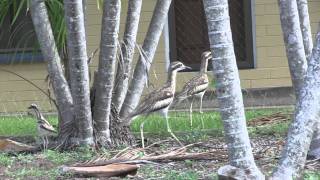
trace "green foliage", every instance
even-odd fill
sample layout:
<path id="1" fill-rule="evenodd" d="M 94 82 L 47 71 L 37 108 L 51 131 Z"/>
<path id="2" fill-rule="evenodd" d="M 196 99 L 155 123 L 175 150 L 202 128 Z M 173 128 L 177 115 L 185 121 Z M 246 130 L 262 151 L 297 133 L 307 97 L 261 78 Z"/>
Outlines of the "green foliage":
<path id="1" fill-rule="evenodd" d="M 10 116 L 2 116 L 4 117 L 0 117 L 0 136 L 27 136 L 25 135 L 31 136 L 35 136 L 37 135 L 36 122 L 35 118 L 30 116 L 14 116 L 16 117 Z M 57 116 L 48 116 L 47 119 L 54 127 L 57 127 L 58 121 L 56 117 Z"/>
<path id="2" fill-rule="evenodd" d="M 64 15 L 64 9 L 63 0 L 48 0 L 50 1 L 45 1 L 48 12 L 49 18 L 57 47 L 59 51 L 65 53 L 62 55 L 66 55 L 65 48 L 66 50 L 66 41 L 67 37 L 65 20 Z"/>
<path id="3" fill-rule="evenodd" d="M 0 153 L 0 166 L 12 166 L 10 165 L 14 162 L 13 161 L 9 155 L 5 153 Z"/>
<path id="4" fill-rule="evenodd" d="M 165 179 L 169 179 L 182 180 L 197 180 L 199 176 L 197 172 L 193 171 L 186 171 L 184 172 L 172 170 L 173 171 L 170 171 L 166 174 Z"/>
<path id="5" fill-rule="evenodd" d="M 186 160 L 184 161 L 187 166 L 192 167 L 193 163 L 193 161 L 191 160 Z"/>
<path id="6" fill-rule="evenodd" d="M 18 17 L 23 11 L 22 10 L 29 7 L 30 0 L 1 0 L 0 3 L 0 26 L 4 21 L 5 17 L 9 14 L 11 9 L 13 13 L 13 19 L 12 17 L 11 25 L 13 25 Z"/>
<path id="7" fill-rule="evenodd" d="M 223 128 L 223 124 L 221 120 L 220 116 L 218 112 L 205 112 L 201 114 L 197 112 L 193 112 L 193 127 L 190 126 L 189 113 L 185 112 L 171 112 L 170 115 L 169 122 L 172 130 L 176 132 L 188 132 L 190 133 L 183 137 L 191 141 L 193 140 L 199 141 L 199 139 L 206 139 L 208 134 L 218 136 L 222 135 Z M 164 118 L 160 116 L 155 114 L 147 117 L 138 117 L 133 123 L 131 127 L 133 132 L 140 132 L 140 124 L 145 120 L 144 129 L 145 134 L 150 133 L 156 135 L 162 135 L 167 134 L 166 123 Z M 274 113 L 280 112 L 287 113 L 291 111 L 290 109 L 254 109 L 250 110 L 246 110 L 246 119 L 248 120 L 259 117 L 264 116 L 270 115 Z M 270 129 L 262 129 L 266 132 L 261 134 L 266 134 L 269 132 L 274 132 L 283 134 L 287 132 L 288 123 L 278 124 L 272 125 Z"/>
<path id="8" fill-rule="evenodd" d="M 73 161 L 77 159 L 79 161 L 86 161 L 94 157 L 95 153 L 94 151 L 88 148 L 80 148 L 74 151 L 61 152 L 50 150 L 48 150 L 44 152 L 43 153 L 46 159 L 57 165 L 61 164 L 65 164 L 69 162 Z"/>
<path id="9" fill-rule="evenodd" d="M 96 0 L 97 2 L 97 6 L 98 10 L 102 9 L 103 5 L 103 0 Z"/>
<path id="10" fill-rule="evenodd" d="M 176 132 L 186 132 L 186 134 L 182 137 L 189 142 L 205 141 L 211 136 L 222 136 L 223 125 L 218 112 L 206 112 L 202 114 L 195 112 L 193 114 L 193 127 L 190 126 L 189 113 L 183 112 L 172 112 L 170 115 L 169 122 L 172 130 Z M 36 124 L 36 120 L 30 116 L 7 116 L 3 117 L 0 117 L 0 136 L 37 136 Z M 160 136 L 169 135 L 167 132 L 166 123 L 164 118 L 158 115 L 151 115 L 147 117 L 141 116 L 134 121 L 131 127 L 132 131 L 137 133 L 140 132 L 140 124 L 145 120 L 144 129 L 144 133 Z M 284 135 L 287 131 L 288 123 L 280 123 L 262 127 L 253 127 L 248 130 L 253 134 L 262 134 L 266 135 L 270 134 L 277 135 Z M 289 109 L 256 109 L 254 110 L 246 110 L 246 116 L 247 120 L 258 117 L 270 115 L 277 112 L 282 112 L 286 113 L 290 111 Z M 57 127 L 58 121 L 56 116 L 48 116 L 47 119 L 54 127 Z"/>
<path id="11" fill-rule="evenodd" d="M 179 131 L 183 132 L 187 131 L 188 132 L 195 131 L 203 129 L 220 129 L 221 131 L 222 123 L 219 114 L 215 112 L 207 112 L 202 114 L 195 112 L 193 114 L 193 127 L 191 127 L 189 117 L 189 113 L 179 112 L 174 112 L 169 115 L 170 116 L 169 120 L 170 126 L 173 131 Z M 166 134 L 167 130 L 166 123 L 164 118 L 160 116 L 155 114 L 156 115 L 151 115 L 147 117 L 143 117 L 143 116 L 136 119 L 133 123 L 131 129 L 135 132 L 139 132 L 140 130 L 140 125 L 144 120 L 145 122 L 144 127 L 144 131 L 147 132 L 152 132 L 156 134 Z M 203 121 L 203 126 L 202 124 Z"/>
<path id="12" fill-rule="evenodd" d="M 319 180 L 320 178 L 320 172 L 315 172 L 307 171 L 309 172 L 305 172 L 304 177 L 305 180 Z"/>
<path id="13" fill-rule="evenodd" d="M 49 18 L 52 28 L 56 43 L 57 46 L 59 51 L 65 53 L 66 39 L 66 27 L 64 17 L 64 13 L 63 0 L 47 0 L 45 1 L 48 12 Z M 15 24 L 18 17 L 25 14 L 22 14 L 27 11 L 29 11 L 30 4 L 30 0 L 1 0 L 0 3 L 0 26 L 1 26 L 7 16 L 12 13 L 12 16 L 11 25 Z M 21 29 L 20 25 L 16 27 Z M 38 46 L 36 46 L 35 49 L 38 49 Z M 21 24 L 22 27 L 25 24 Z"/>
<path id="14" fill-rule="evenodd" d="M 286 135 L 289 126 L 289 122 L 282 122 L 284 123 L 279 123 L 275 124 L 267 125 L 260 127 L 254 127 L 248 128 L 250 134 L 255 135 L 269 135 L 282 136 Z"/>
<path id="15" fill-rule="evenodd" d="M 56 151 L 50 150 L 36 154 L 19 154 L 15 156 L 3 153 L 0 153 L 0 167 L 6 167 L 5 171 L 5 175 L 10 177 L 10 179 L 24 179 L 28 176 L 28 179 L 59 179 L 60 174 L 59 173 L 59 166 L 69 164 L 71 163 L 87 161 L 97 155 L 96 152 L 91 149 L 87 148 L 80 148 L 73 151 L 60 152 Z M 66 174 L 63 178 L 67 178 Z"/>
<path id="16" fill-rule="evenodd" d="M 40 169 L 32 167 L 28 168 L 26 167 L 22 167 L 24 168 L 19 169 L 19 171 L 12 172 L 8 171 L 6 174 L 11 177 L 17 179 L 23 179 L 23 178 L 32 176 L 34 177 L 38 177 L 42 175 L 43 175 L 43 173 Z"/>

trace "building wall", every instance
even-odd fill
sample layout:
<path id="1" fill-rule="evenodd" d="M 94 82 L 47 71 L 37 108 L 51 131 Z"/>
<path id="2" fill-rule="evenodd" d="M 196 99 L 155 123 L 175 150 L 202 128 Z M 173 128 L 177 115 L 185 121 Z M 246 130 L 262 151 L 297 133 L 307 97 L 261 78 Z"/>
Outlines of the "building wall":
<path id="1" fill-rule="evenodd" d="M 291 86 L 290 74 L 289 73 L 279 18 L 279 12 L 277 4 L 277 0 L 255 0 L 255 12 L 256 46 L 257 56 L 255 69 L 245 70 L 240 70 L 241 84 L 243 88 L 262 88 L 286 86 Z M 25 111 L 27 106 L 32 102 L 36 102 L 45 110 L 54 110 L 54 106 L 49 103 L 48 98 L 33 86 L 16 76 L 0 71 L 0 112 L 14 112 Z M 47 84 L 44 80 L 47 74 L 45 63 L 35 63 L 4 65 L 0 65 L 0 68 L 11 70 L 23 76 L 45 90 L 47 89 Z M 88 1 L 87 24 L 87 33 L 88 55 L 99 47 L 101 23 L 101 10 L 97 10 L 96 1 Z M 153 86 L 157 87 L 166 81 L 166 66 L 167 62 L 166 55 L 166 48 L 164 39 L 165 35 L 162 35 L 154 60 L 150 73 L 150 83 L 153 85 L 145 91 L 150 91 Z M 156 0 L 145 0 L 143 4 L 141 19 L 139 27 L 138 40 L 138 44 L 142 45 L 144 37 L 147 31 Z M 309 0 L 309 9 L 312 25 L 312 31 L 316 32 L 320 14 L 320 1 L 316 0 Z M 121 30 L 119 35 L 121 40 L 124 30 L 127 5 L 125 0 L 122 1 L 123 10 L 121 14 Z M 195 73 L 185 73 L 178 73 L 178 89 L 182 87 L 184 82 L 191 78 Z M 90 66 L 92 70 L 96 69 L 98 62 L 98 53 Z M 135 61 L 137 58 L 137 52 L 135 57 Z"/>
<path id="2" fill-rule="evenodd" d="M 254 21 L 256 33 L 256 66 L 254 69 L 240 70 L 241 88 L 259 88 L 280 87 L 291 86 L 290 74 L 284 46 L 279 14 L 278 4 L 278 0 L 255 0 L 255 17 L 256 21 Z M 160 46 L 155 57 L 150 77 L 155 86 L 162 84 L 166 78 L 166 68 L 165 48 L 165 42 L 163 38 L 160 42 Z M 314 0 L 309 0 L 309 11 L 313 35 L 317 30 L 320 14 L 320 1 Z M 182 87 L 184 82 L 191 78 L 196 73 L 186 72 L 178 74 L 178 89 Z M 143 9 L 145 12 L 148 8 L 151 12 L 156 1 L 154 0 L 149 2 L 150 4 L 145 5 Z M 147 28 L 143 22 L 141 31 L 143 35 Z"/>

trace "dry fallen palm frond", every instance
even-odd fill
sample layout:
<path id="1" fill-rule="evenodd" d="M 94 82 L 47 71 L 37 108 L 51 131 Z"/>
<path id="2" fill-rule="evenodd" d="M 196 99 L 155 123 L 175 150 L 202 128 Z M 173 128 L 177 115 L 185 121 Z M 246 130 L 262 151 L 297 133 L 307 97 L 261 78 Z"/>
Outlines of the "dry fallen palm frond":
<path id="1" fill-rule="evenodd" d="M 214 150 L 206 152 L 194 153 L 190 153 L 186 152 L 189 147 L 196 145 L 197 144 L 192 144 L 176 149 L 167 151 L 159 155 L 153 155 L 154 153 L 150 154 L 146 154 L 146 149 L 140 148 L 136 149 L 126 148 L 118 153 L 113 158 L 109 158 L 103 155 L 95 158 L 89 161 L 82 163 L 78 163 L 71 166 L 74 167 L 85 167 L 102 166 L 110 164 L 119 163 L 132 163 L 136 164 L 167 161 L 180 161 L 189 159 L 192 160 L 212 160 L 225 161 L 227 158 L 227 154 L 226 150 Z"/>
<path id="2" fill-rule="evenodd" d="M 278 112 L 273 114 L 265 116 L 252 119 L 248 121 L 248 126 L 261 126 L 265 125 L 278 123 L 282 122 L 286 122 L 290 120 L 290 114 L 285 114 L 281 112 Z"/>
<path id="3" fill-rule="evenodd" d="M 38 150 L 38 148 L 36 147 L 25 144 L 8 139 L 0 139 L 0 152 L 11 153 L 28 152 L 33 152 Z"/>
<path id="4" fill-rule="evenodd" d="M 165 163 L 174 161 L 195 160 L 208 160 L 218 162 L 228 162 L 228 154 L 226 148 L 209 148 L 203 152 L 190 152 L 190 147 L 196 147 L 204 143 L 198 143 L 192 144 L 182 147 L 163 150 L 158 151 L 151 147 L 160 142 L 151 145 L 145 148 L 133 148 L 129 147 L 122 150 L 116 153 L 113 157 L 101 156 L 95 158 L 89 161 L 72 165 L 68 168 L 72 170 L 67 172 L 77 175 L 80 171 L 80 174 L 85 174 L 86 176 L 109 175 L 111 173 L 107 167 L 113 167 L 113 165 L 134 165 L 138 167 L 143 164 L 148 164 L 159 165 L 159 163 Z M 269 163 L 275 160 L 279 156 L 269 154 L 268 151 L 273 151 L 275 150 L 267 146 L 266 145 L 266 149 L 262 151 L 258 151 L 254 153 L 255 158 L 259 159 L 263 159 Z M 305 166 L 310 169 L 317 167 L 317 161 L 311 161 Z M 95 171 L 96 175 L 92 173 L 92 169 L 99 169 L 102 171 Z M 123 171 L 122 175 L 126 174 L 124 173 L 129 171 Z"/>
<path id="5" fill-rule="evenodd" d="M 316 170 L 320 169 L 320 158 L 316 158 L 318 159 L 308 160 L 305 165 L 305 169 L 312 170 Z"/>
<path id="6" fill-rule="evenodd" d="M 69 167 L 63 166 L 65 167 L 60 168 L 60 170 L 63 174 L 67 173 L 69 174 L 73 174 L 77 176 L 86 177 L 112 177 L 117 176 L 124 177 L 129 174 L 131 175 L 135 175 L 136 174 L 138 169 L 138 165 L 130 164 L 122 164 L 116 163 L 118 164 L 111 164 L 103 166 L 85 167 Z"/>

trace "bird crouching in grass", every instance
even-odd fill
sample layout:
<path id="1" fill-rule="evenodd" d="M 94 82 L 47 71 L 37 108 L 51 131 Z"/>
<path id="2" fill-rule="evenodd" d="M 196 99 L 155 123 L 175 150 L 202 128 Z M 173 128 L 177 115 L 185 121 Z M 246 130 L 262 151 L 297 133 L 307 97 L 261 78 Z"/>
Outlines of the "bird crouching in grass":
<path id="1" fill-rule="evenodd" d="M 57 132 L 54 128 L 44 117 L 40 111 L 39 107 L 35 104 L 32 104 L 27 108 L 32 111 L 35 116 L 37 120 L 37 127 L 38 135 L 42 140 L 43 144 L 43 148 L 45 151 L 48 147 L 49 142 L 48 140 L 48 136 L 51 136 L 57 133 Z"/>
<path id="2" fill-rule="evenodd" d="M 178 61 L 176 61 L 171 63 L 169 67 L 167 81 L 162 87 L 151 92 L 147 95 L 145 97 L 140 103 L 136 109 L 126 118 L 129 123 L 136 117 L 139 115 L 144 115 L 148 116 L 149 114 L 154 112 L 158 112 L 163 116 L 164 116 L 166 120 L 167 130 L 174 139 L 181 145 L 183 145 L 182 144 L 176 136 L 175 136 L 170 127 L 168 119 L 168 111 L 172 102 L 173 102 L 176 86 L 176 80 L 177 72 L 184 69 L 191 69 L 191 68 Z M 142 145 L 144 148 L 144 141 L 143 130 L 144 120 L 140 126 Z"/>
<path id="3" fill-rule="evenodd" d="M 186 83 L 180 92 L 176 94 L 174 102 L 174 104 L 176 104 L 186 99 L 191 99 L 190 107 L 189 111 L 190 117 L 190 121 L 191 127 L 193 126 L 192 115 L 192 108 L 193 102 L 195 98 L 199 98 L 200 100 L 200 108 L 199 110 L 201 114 L 202 112 L 202 103 L 203 97 L 207 89 L 209 84 L 209 80 L 207 74 L 208 62 L 211 58 L 212 60 L 212 55 L 210 51 L 206 51 L 202 53 L 201 58 L 201 63 L 200 72 L 194 77 L 188 81 Z"/>

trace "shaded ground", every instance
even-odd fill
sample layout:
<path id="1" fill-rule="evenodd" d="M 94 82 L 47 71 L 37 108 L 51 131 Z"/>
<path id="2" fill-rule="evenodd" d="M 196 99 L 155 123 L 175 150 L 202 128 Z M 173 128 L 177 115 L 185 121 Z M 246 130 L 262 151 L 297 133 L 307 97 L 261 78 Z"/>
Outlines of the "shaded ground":
<path id="1" fill-rule="evenodd" d="M 0 154 L 0 179 L 74 179 L 71 177 L 59 175 L 59 166 L 66 164 L 71 164 L 78 162 L 89 160 L 96 155 L 94 152 L 86 149 L 81 149 L 76 151 L 60 153 L 49 150 L 50 151 L 34 154 L 16 155 L 10 155 Z M 188 148 L 188 152 L 204 152 L 216 150 L 218 155 L 216 160 L 204 160 L 164 161 L 154 165 L 142 165 L 136 176 L 126 177 L 129 179 L 209 179 L 216 179 L 216 169 L 227 163 L 226 146 L 222 138 L 209 138 L 204 140 L 203 143 L 198 143 Z M 278 160 L 279 154 L 284 143 L 283 138 L 272 136 L 265 136 L 261 137 L 256 137 L 252 138 L 252 143 L 254 150 L 255 157 L 259 166 L 265 173 L 269 174 Z M 152 139 L 153 142 L 158 142 L 145 152 L 148 154 L 155 153 L 160 154 L 179 148 L 175 142 L 168 140 Z M 316 178 L 320 178 L 320 174 L 315 174 L 320 172 L 320 162 L 313 161 L 315 162 L 309 162 L 306 168 L 307 172 L 304 179 L 313 179 L 309 176 L 313 176 Z M 99 153 L 111 157 L 119 151 L 108 152 L 107 151 L 102 151 Z"/>

